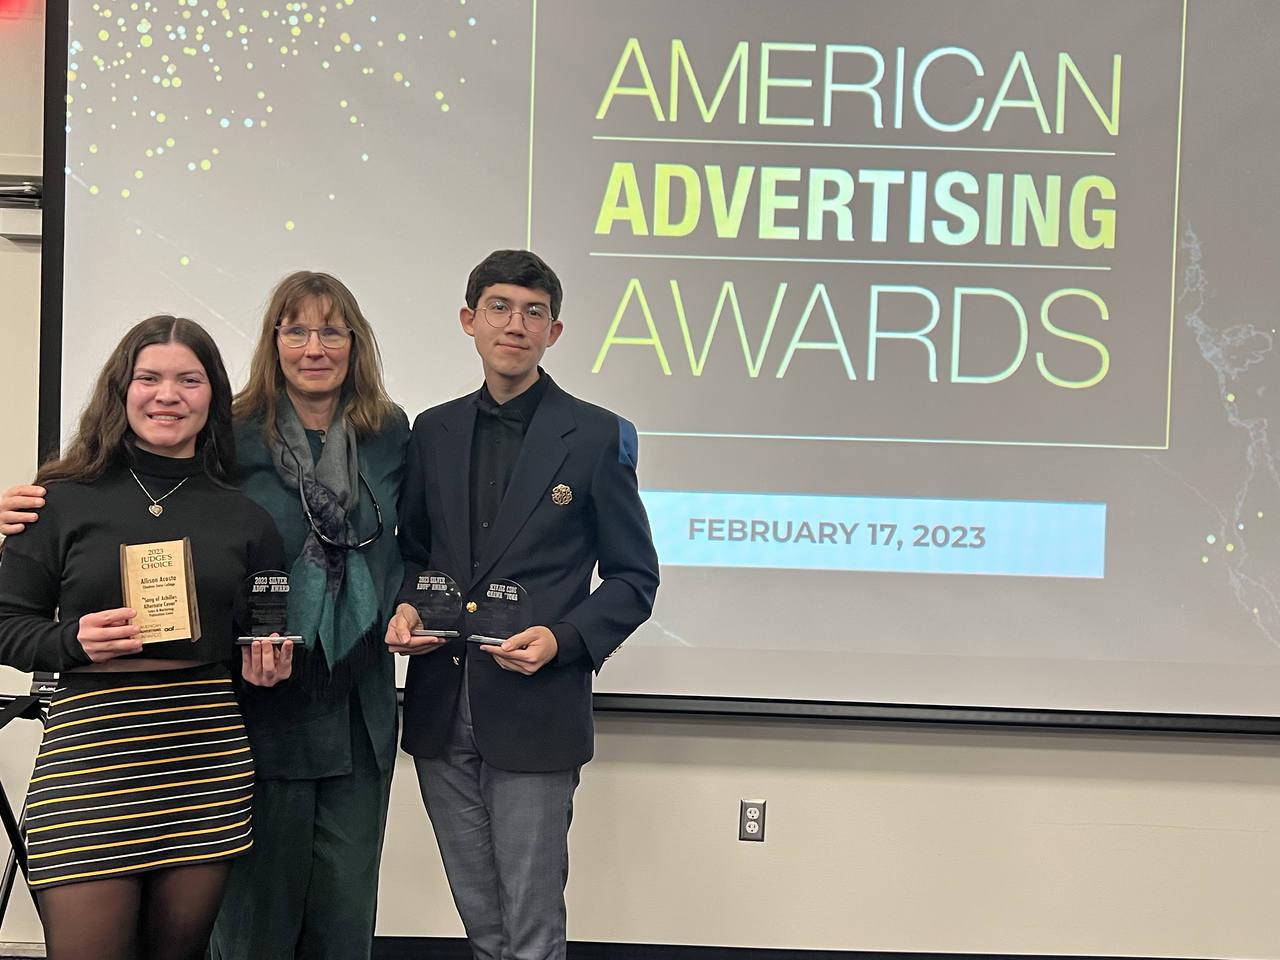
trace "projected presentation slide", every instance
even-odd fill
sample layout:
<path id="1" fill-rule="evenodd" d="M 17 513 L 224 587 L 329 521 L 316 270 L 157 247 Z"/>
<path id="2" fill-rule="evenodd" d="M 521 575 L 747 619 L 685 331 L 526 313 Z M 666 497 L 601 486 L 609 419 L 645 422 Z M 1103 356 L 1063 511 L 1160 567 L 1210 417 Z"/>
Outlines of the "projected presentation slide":
<path id="1" fill-rule="evenodd" d="M 162 311 L 206 323 L 242 381 L 269 289 L 293 269 L 328 270 L 348 283 L 377 330 L 392 395 L 413 415 L 481 385 L 480 362 L 457 320 L 469 269 L 494 248 L 531 246 L 557 270 L 565 286 L 562 333 L 543 366 L 565 389 L 631 419 L 640 433 L 639 477 L 663 569 L 656 611 L 597 678 L 599 692 L 1280 717 L 1280 473 L 1268 426 L 1280 420 L 1273 351 L 1280 277 L 1278 6 L 1242 0 L 651 0 L 366 0 L 269 4 L 225 0 L 71 1 L 67 79 L 67 180 L 62 421 L 66 436 L 105 353 L 132 321 Z"/>

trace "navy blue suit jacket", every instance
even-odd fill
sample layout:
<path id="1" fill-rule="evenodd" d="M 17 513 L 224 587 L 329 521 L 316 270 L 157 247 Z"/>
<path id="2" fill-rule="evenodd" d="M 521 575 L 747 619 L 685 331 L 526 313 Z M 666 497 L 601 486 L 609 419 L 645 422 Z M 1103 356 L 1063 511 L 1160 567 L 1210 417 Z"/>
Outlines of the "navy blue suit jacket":
<path id="1" fill-rule="evenodd" d="M 480 561 L 472 563 L 470 537 L 470 462 L 476 410 L 473 394 L 430 409 L 417 416 L 411 435 L 400 504 L 399 535 L 405 566 L 404 602 L 423 569 L 441 570 L 457 581 L 466 600 L 481 598 L 490 580 L 503 577 L 524 585 L 534 602 L 533 625 L 571 624 L 581 635 L 586 652 L 574 663 L 549 662 L 531 676 L 500 669 L 491 655 L 461 637 L 434 651 L 410 657 L 404 700 L 403 749 L 414 756 L 435 757 L 442 752 L 453 721 L 463 673 L 462 664 L 467 663 L 475 741 L 483 759 L 497 768 L 524 773 L 570 769 L 591 759 L 593 748 L 591 674 L 650 614 L 659 580 L 657 557 L 636 480 L 636 432 L 631 422 L 571 396 L 551 381 L 529 425 L 515 470 Z M 569 503 L 553 502 L 552 489 L 564 485 L 572 492 Z M 597 566 L 602 583 L 591 592 L 591 575 Z"/>

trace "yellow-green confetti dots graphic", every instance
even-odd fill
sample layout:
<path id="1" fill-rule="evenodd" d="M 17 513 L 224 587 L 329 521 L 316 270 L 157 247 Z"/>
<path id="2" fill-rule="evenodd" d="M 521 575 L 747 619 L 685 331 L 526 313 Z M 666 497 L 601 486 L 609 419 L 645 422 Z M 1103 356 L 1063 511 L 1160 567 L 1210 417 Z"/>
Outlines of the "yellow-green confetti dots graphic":
<path id="1" fill-rule="evenodd" d="M 122 199 L 168 188 L 163 178 L 178 173 L 210 172 L 219 148 L 243 155 L 247 137 L 268 136 L 266 115 L 275 110 L 274 71 L 289 69 L 343 84 L 331 89 L 341 96 L 341 110 L 324 117 L 330 129 L 316 133 L 355 138 L 347 147 L 364 162 L 370 161 L 366 127 L 372 132 L 388 118 L 373 107 L 393 84 L 399 96 L 415 97 L 425 78 L 441 118 L 459 104 L 449 102 L 445 75 L 409 78 L 418 69 L 430 70 L 415 44 L 484 42 L 466 27 L 477 27 L 477 17 L 458 17 L 459 9 L 434 16 L 434 37 L 428 37 L 412 13 L 370 14 L 366 5 L 347 2 L 288 2 L 281 4 L 240 6 L 238 0 L 135 0 L 119 6 L 88 0 L 91 12 L 70 27 L 67 51 L 66 129 L 71 135 L 75 118 L 92 114 L 93 144 L 70 137 L 67 173 L 92 195 L 120 193 Z M 175 137 L 138 141 L 137 123 L 150 120 L 181 133 Z M 258 81 L 251 86 L 242 72 L 256 68 Z M 365 96 L 361 83 L 382 88 L 375 96 Z M 406 112 L 426 106 L 417 98 L 405 104 Z M 112 165 L 92 165 L 111 157 Z M 466 83 L 455 74 L 448 82 Z"/>

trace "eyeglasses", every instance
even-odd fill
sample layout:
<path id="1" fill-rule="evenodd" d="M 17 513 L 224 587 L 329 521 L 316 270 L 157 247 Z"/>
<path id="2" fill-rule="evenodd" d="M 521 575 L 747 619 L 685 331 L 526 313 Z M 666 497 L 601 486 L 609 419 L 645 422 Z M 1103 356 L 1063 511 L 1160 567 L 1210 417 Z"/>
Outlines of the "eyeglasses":
<path id="1" fill-rule="evenodd" d="M 485 306 L 479 308 L 489 325 L 501 329 L 508 325 L 513 315 L 520 315 L 525 328 L 529 333 L 538 333 L 544 331 L 553 319 L 550 308 L 541 304 L 531 304 L 522 311 L 515 311 L 506 301 L 496 300 Z"/>
<path id="2" fill-rule="evenodd" d="M 372 489 L 362 472 L 358 473 L 359 480 L 364 486 L 368 492 L 375 511 L 376 521 L 376 530 L 372 536 L 357 543 L 348 543 L 335 540 L 327 536 L 319 529 L 314 520 L 304 492 L 304 487 L 301 468 L 299 470 L 299 494 L 304 514 L 312 530 L 320 541 L 331 547 L 344 550 L 361 549 L 377 541 L 382 535 L 384 531 L 383 521 L 379 505 Z"/>
<path id="3" fill-rule="evenodd" d="M 297 472 L 299 497 L 304 515 L 312 531 L 321 542 L 332 548 L 347 550 L 363 548 L 379 540 L 384 531 L 383 519 L 375 493 L 362 472 L 358 470 L 358 483 L 362 483 L 367 491 L 375 512 L 376 522 L 376 530 L 372 536 L 357 543 L 349 543 L 335 540 L 329 537 L 317 526 L 305 494 L 305 487 L 302 468 L 291 448 L 286 445 L 285 448 L 293 457 L 298 465 Z"/>
<path id="4" fill-rule="evenodd" d="M 348 345 L 353 332 L 350 328 L 327 326 L 316 329 L 300 325 L 279 325 L 275 328 L 281 344 L 293 348 L 305 347 L 310 341 L 312 334 L 317 334 L 322 346 L 331 349 L 339 349 Z"/>

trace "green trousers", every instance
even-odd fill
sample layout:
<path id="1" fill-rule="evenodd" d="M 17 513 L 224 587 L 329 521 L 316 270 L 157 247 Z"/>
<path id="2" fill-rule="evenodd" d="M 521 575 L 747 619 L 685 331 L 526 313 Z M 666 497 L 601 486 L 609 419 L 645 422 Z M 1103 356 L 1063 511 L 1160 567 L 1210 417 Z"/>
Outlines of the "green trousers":
<path id="1" fill-rule="evenodd" d="M 374 930 L 380 858 L 387 817 L 391 772 L 380 772 L 356 705 L 352 702 L 352 771 L 345 775 L 314 779 L 256 781 L 253 811 L 253 849 L 234 862 L 211 940 L 212 960 L 369 960 Z"/>

